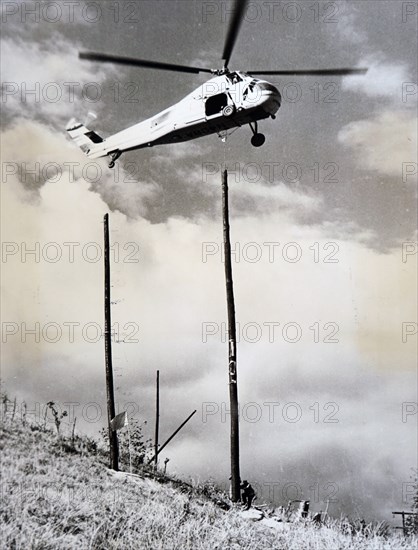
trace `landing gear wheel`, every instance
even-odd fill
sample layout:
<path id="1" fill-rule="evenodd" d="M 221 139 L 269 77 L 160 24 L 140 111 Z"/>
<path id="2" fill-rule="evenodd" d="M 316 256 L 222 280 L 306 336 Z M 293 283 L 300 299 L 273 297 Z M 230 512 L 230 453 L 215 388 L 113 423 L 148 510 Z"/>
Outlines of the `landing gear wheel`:
<path id="1" fill-rule="evenodd" d="M 226 105 L 223 109 L 222 113 L 224 117 L 229 117 L 233 115 L 235 111 L 235 107 L 232 105 Z"/>
<path id="2" fill-rule="evenodd" d="M 109 154 L 110 158 L 108 165 L 109 168 L 114 168 L 115 164 L 115 161 L 121 156 L 122 152 L 117 150 Z"/>
<path id="3" fill-rule="evenodd" d="M 258 147 L 262 146 L 265 142 L 265 138 L 264 134 L 259 133 L 255 133 L 252 137 L 251 139 L 251 143 L 254 147 Z"/>

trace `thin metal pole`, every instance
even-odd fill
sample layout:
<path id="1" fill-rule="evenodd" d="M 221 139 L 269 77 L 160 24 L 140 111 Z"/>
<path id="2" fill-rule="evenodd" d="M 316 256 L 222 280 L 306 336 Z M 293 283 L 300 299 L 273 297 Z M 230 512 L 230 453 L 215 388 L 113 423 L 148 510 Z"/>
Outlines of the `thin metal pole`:
<path id="1" fill-rule="evenodd" d="M 156 410 L 155 431 L 154 450 L 155 454 L 154 463 L 154 468 L 157 469 L 158 463 L 158 453 L 159 431 L 159 370 L 157 370 L 156 381 Z"/>
<path id="2" fill-rule="evenodd" d="M 132 455 L 131 446 L 130 427 L 129 420 L 127 419 L 128 437 L 128 445 L 129 455 L 130 469 L 130 473 L 132 473 Z"/>
<path id="3" fill-rule="evenodd" d="M 110 468 L 118 472 L 118 445 L 117 430 L 113 431 L 111 427 L 111 421 L 115 416 L 114 390 L 113 381 L 112 355 L 111 344 L 111 319 L 110 282 L 110 254 L 108 214 L 105 214 L 104 219 L 104 303 L 105 325 L 104 337 L 105 345 L 105 357 L 106 379 L 108 421 L 108 428 L 110 452 Z"/>
<path id="4" fill-rule="evenodd" d="M 168 444 L 175 436 L 184 426 L 192 417 L 197 411 L 195 409 L 189 416 L 175 431 L 162 446 L 158 449 L 157 454 L 158 455 Z M 156 457 L 154 455 L 148 462 L 149 464 L 154 461 Z"/>
<path id="5" fill-rule="evenodd" d="M 227 169 L 222 172 L 222 193 L 223 227 L 226 288 L 227 302 L 229 346 L 228 345 L 229 359 L 229 383 L 230 405 L 231 414 L 230 417 L 230 450 L 231 472 L 231 499 L 234 503 L 240 500 L 240 475 L 239 452 L 239 424 L 238 401 L 237 373 L 236 323 L 232 271 L 230 236 L 229 213 L 228 186 L 227 179 Z"/>
<path id="6" fill-rule="evenodd" d="M 75 416 L 73 423 L 72 429 L 72 433 L 71 437 L 72 445 L 74 448 L 75 436 L 75 430 L 76 422 L 76 418 Z"/>

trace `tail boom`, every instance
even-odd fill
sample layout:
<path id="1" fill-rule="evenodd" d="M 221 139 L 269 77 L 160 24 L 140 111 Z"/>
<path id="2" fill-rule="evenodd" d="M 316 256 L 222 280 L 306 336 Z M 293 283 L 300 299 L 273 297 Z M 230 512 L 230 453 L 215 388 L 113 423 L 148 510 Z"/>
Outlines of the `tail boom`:
<path id="1" fill-rule="evenodd" d="M 108 152 L 104 146 L 104 141 L 102 137 L 82 124 L 77 122 L 75 119 L 71 119 L 67 125 L 66 129 L 70 137 L 81 150 L 90 158 L 97 158 L 107 156 Z"/>

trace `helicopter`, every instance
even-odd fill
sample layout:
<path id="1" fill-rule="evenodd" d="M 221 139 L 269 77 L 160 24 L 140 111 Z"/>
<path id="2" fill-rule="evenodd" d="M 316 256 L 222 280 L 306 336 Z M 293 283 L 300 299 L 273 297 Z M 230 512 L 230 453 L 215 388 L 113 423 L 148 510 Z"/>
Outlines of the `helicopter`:
<path id="1" fill-rule="evenodd" d="M 147 119 L 104 139 L 100 135 L 73 119 L 68 122 L 66 129 L 69 135 L 89 158 L 109 157 L 108 167 L 112 169 L 123 152 L 165 144 L 179 143 L 216 133 L 221 137 L 224 132 L 248 124 L 252 131 L 251 144 L 255 147 L 263 146 L 266 137 L 258 131 L 258 121 L 271 117 L 274 120 L 281 105 L 281 96 L 279 91 L 272 83 L 257 77 L 272 75 L 309 75 L 324 76 L 329 75 L 340 76 L 354 74 L 365 74 L 367 69 L 351 68 L 300 70 L 277 70 L 231 71 L 228 66 L 245 12 L 248 0 L 236 0 L 226 37 L 222 58 L 224 62 L 222 69 L 213 69 L 160 62 L 121 56 L 112 54 L 89 52 L 79 52 L 79 58 L 85 60 L 194 74 L 209 73 L 214 76 L 175 104 Z"/>

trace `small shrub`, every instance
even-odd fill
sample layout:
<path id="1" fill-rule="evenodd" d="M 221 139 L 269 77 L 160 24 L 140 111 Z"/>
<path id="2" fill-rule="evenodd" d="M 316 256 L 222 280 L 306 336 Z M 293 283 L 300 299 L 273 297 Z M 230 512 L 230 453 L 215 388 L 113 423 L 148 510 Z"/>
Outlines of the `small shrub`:
<path id="1" fill-rule="evenodd" d="M 414 490 L 415 492 L 412 499 L 412 509 L 413 515 L 408 515 L 405 522 L 406 526 L 406 533 L 409 535 L 418 535 L 418 470 L 415 470 L 414 476 L 412 477 L 413 481 Z"/>
<path id="2" fill-rule="evenodd" d="M 54 402 L 50 400 L 47 404 L 47 407 L 52 411 L 54 418 L 55 426 L 56 424 L 57 434 L 61 433 L 60 432 L 60 427 L 62 419 L 67 416 L 67 411 L 64 411 L 60 414 L 59 414 Z"/>
<path id="3" fill-rule="evenodd" d="M 137 473 L 143 470 L 146 464 L 153 453 L 153 449 L 151 440 L 144 440 L 142 429 L 143 424 L 135 420 L 130 420 L 129 428 L 124 428 L 118 431 L 119 459 L 120 469 L 128 472 L 132 463 L 132 473 Z M 107 428 L 102 428 L 101 434 L 106 450 L 109 446 L 109 436 Z"/>

